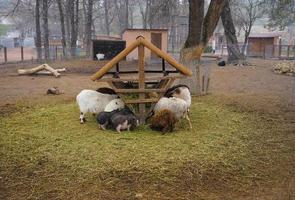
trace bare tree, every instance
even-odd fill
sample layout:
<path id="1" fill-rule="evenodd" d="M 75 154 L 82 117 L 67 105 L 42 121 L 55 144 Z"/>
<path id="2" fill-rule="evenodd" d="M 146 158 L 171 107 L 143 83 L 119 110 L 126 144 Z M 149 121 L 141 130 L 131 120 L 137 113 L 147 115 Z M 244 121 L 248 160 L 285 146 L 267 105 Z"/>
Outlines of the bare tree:
<path id="1" fill-rule="evenodd" d="M 42 59 L 42 48 L 41 33 L 40 16 L 40 1 L 38 0 L 36 0 L 35 9 L 35 29 L 36 35 L 35 40 L 35 44 L 37 51 L 37 59 L 40 60 Z"/>
<path id="2" fill-rule="evenodd" d="M 244 32 L 244 43 L 241 52 L 245 53 L 247 42 L 248 44 L 248 39 L 250 35 L 253 26 L 256 20 L 262 17 L 264 13 L 264 10 L 262 6 L 261 6 L 263 2 L 262 0 L 233 0 L 232 2 L 232 6 L 235 11 L 234 14 L 235 24 L 240 27 Z"/>
<path id="3" fill-rule="evenodd" d="M 112 24 L 114 19 L 117 14 L 116 12 L 115 14 L 116 9 L 114 9 L 116 6 L 116 2 L 113 0 L 103 0 L 103 4 L 104 18 L 104 22 L 105 30 L 107 35 L 110 35 L 111 31 L 111 24 Z"/>
<path id="4" fill-rule="evenodd" d="M 49 6 L 48 4 L 48 0 L 43 0 L 42 9 L 43 28 L 43 37 L 44 53 L 44 57 L 45 59 L 49 59 L 49 35 L 48 18 L 48 10 Z"/>
<path id="5" fill-rule="evenodd" d="M 86 17 L 85 34 L 86 53 L 87 56 L 91 55 L 90 54 L 91 49 L 91 45 L 92 31 L 91 33 L 92 23 L 93 7 L 94 0 L 88 0 L 87 12 Z"/>
<path id="6" fill-rule="evenodd" d="M 269 23 L 267 24 L 269 28 L 275 28 L 279 27 L 282 31 L 285 27 L 294 25 L 295 17 L 295 1 L 293 0 L 263 0 L 264 2 L 264 6 L 267 12 L 267 14 L 269 18 Z"/>
<path id="7" fill-rule="evenodd" d="M 78 35 L 79 16 L 79 0 L 74 0 L 76 1 L 68 1 L 68 13 L 70 20 L 69 18 L 70 26 L 70 48 L 71 56 L 74 57 L 76 56 L 76 51 Z"/>
<path id="8" fill-rule="evenodd" d="M 62 0 L 57 0 L 58 8 L 59 9 L 60 23 L 61 29 L 62 39 L 61 41 L 63 49 L 63 56 L 66 56 L 66 32 L 65 28 L 64 13 L 64 8 Z"/>
<path id="9" fill-rule="evenodd" d="M 224 0 L 211 0 L 210 4 L 205 17 L 203 17 L 204 4 L 204 0 L 189 0 L 189 33 L 187 39 L 184 46 L 181 51 L 181 55 L 180 60 L 193 71 L 193 76 L 185 81 L 191 88 L 193 93 L 197 94 L 201 94 L 200 81 L 200 68 L 199 63 L 202 53 L 214 31 L 220 18 L 221 13 L 223 9 L 225 2 Z"/>
<path id="10" fill-rule="evenodd" d="M 127 29 L 129 26 L 129 0 L 115 0 L 114 4 L 115 6 L 115 12 L 117 13 L 117 17 L 119 32 L 121 36 L 126 28 Z"/>
<path id="11" fill-rule="evenodd" d="M 228 63 L 231 64 L 237 65 L 240 64 L 244 65 L 246 64 L 245 59 L 245 57 L 240 51 L 237 38 L 234 24 L 231 12 L 230 4 L 230 0 L 225 0 L 225 3 L 224 8 L 221 14 L 222 23 L 223 25 L 227 43 L 228 59 Z"/>

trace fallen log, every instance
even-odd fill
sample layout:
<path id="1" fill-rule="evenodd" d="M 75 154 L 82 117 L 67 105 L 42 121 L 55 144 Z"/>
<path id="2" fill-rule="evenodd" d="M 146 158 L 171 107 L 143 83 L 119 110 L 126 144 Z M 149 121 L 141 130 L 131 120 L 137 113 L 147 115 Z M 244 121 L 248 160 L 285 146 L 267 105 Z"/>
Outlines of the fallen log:
<path id="1" fill-rule="evenodd" d="M 50 71 L 46 71 L 42 70 L 43 71 L 39 71 L 34 74 L 41 75 L 53 75 Z M 66 72 L 66 68 L 62 68 L 60 69 L 54 69 L 58 72 Z"/>
<path id="2" fill-rule="evenodd" d="M 45 74 L 53 74 L 56 77 L 60 77 L 61 74 L 59 72 L 65 71 L 65 68 L 57 70 L 51 67 L 47 64 L 44 64 L 40 65 L 34 68 L 28 69 L 18 69 L 18 74 L 21 75 L 26 75 L 37 74 L 37 72 L 44 71 L 44 69 L 46 73 Z M 41 72 L 41 74 L 44 74 L 44 73 L 45 72 Z"/>

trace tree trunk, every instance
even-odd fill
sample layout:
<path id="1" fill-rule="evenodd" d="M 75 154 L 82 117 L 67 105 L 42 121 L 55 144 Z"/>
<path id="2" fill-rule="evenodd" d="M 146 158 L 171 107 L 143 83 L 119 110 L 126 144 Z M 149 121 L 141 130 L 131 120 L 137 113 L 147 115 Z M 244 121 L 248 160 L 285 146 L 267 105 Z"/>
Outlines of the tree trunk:
<path id="1" fill-rule="evenodd" d="M 109 21 L 108 8 L 108 4 L 107 0 L 104 0 L 103 3 L 104 9 L 104 13 L 105 27 L 106 33 L 109 37 L 110 33 L 110 26 Z"/>
<path id="2" fill-rule="evenodd" d="M 129 27 L 129 0 L 125 0 L 125 25 L 124 29 L 128 29 Z M 122 30 L 122 34 L 124 31 L 125 30 Z"/>
<path id="3" fill-rule="evenodd" d="M 66 40 L 67 52 L 66 50 L 67 56 L 69 56 L 71 43 L 71 24 L 70 20 L 71 16 L 71 0 L 66 0 L 65 13 L 66 13 L 65 16 L 65 20 L 66 36 Z"/>
<path id="4" fill-rule="evenodd" d="M 212 35 L 216 27 L 218 22 L 225 3 L 224 0 L 211 0 L 208 10 L 204 19 L 201 23 L 199 18 L 203 19 L 202 15 L 204 8 L 204 1 L 194 0 L 189 0 L 189 34 L 186 42 L 184 46 L 181 51 L 181 55 L 180 60 L 183 64 L 190 68 L 193 72 L 193 76 L 184 80 L 187 85 L 191 88 L 191 92 L 194 94 L 201 95 L 200 72 L 200 61 L 201 55 L 208 42 L 209 39 Z"/>
<path id="5" fill-rule="evenodd" d="M 66 33 L 65 28 L 64 15 L 62 2 L 61 0 L 57 0 L 58 7 L 59 11 L 60 19 L 61 30 L 62 36 L 62 41 L 61 39 L 63 50 L 63 55 L 65 58 L 67 54 L 66 53 Z"/>
<path id="6" fill-rule="evenodd" d="M 242 47 L 242 52 L 245 57 L 247 53 L 246 54 L 247 43 L 248 45 L 248 40 L 250 33 L 251 29 L 249 26 L 249 29 L 245 31 L 245 34 L 244 43 Z"/>
<path id="7" fill-rule="evenodd" d="M 202 29 L 202 25 L 204 17 L 204 0 L 189 0 L 189 27 L 188 36 L 184 45 L 184 48 L 188 48 L 196 46 L 200 43 L 201 39 Z"/>
<path id="8" fill-rule="evenodd" d="M 37 58 L 39 62 L 42 58 L 42 46 L 41 33 L 40 16 L 40 1 L 38 0 L 36 0 L 36 4 L 35 11 L 36 14 L 35 18 L 36 28 L 36 37 L 35 44 L 37 51 Z"/>
<path id="9" fill-rule="evenodd" d="M 46 60 L 49 59 L 49 36 L 48 19 L 48 0 L 43 0 L 42 12 L 43 14 L 43 28 L 44 34 L 43 36 L 44 40 L 44 44 L 45 58 Z"/>
<path id="10" fill-rule="evenodd" d="M 78 17 L 79 4 L 79 0 L 75 0 L 77 1 L 72 1 L 70 7 L 70 12 L 71 20 L 70 18 L 71 24 L 71 56 L 74 57 L 76 56 L 76 52 L 78 32 L 78 21 L 79 15 Z"/>
<path id="11" fill-rule="evenodd" d="M 90 57 L 91 47 L 92 32 L 91 29 L 92 25 L 93 3 L 95 1 L 91 0 L 88 0 L 88 4 L 87 11 L 86 20 L 85 35 L 86 51 L 86 55 Z"/>
<path id="12" fill-rule="evenodd" d="M 225 3 L 224 8 L 221 14 L 222 23 L 224 27 L 225 36 L 226 36 L 227 45 L 228 57 L 228 61 L 226 61 L 230 64 L 234 64 L 235 65 L 239 63 L 244 60 L 244 58 L 243 54 L 241 54 L 238 44 L 238 39 L 237 41 L 236 33 L 232 17 L 231 12 L 229 1 L 230 0 L 225 0 Z"/>
<path id="13" fill-rule="evenodd" d="M 130 8 L 129 12 L 130 10 L 129 14 L 130 12 L 130 28 L 133 29 L 134 23 L 133 19 L 134 21 L 133 16 L 134 11 L 133 8 Z"/>

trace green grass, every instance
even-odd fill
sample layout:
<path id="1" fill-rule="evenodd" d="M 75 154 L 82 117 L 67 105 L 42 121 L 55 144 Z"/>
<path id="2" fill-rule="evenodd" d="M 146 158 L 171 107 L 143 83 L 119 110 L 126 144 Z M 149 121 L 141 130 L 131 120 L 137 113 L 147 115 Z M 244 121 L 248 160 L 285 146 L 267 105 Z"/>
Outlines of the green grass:
<path id="1" fill-rule="evenodd" d="M 78 118 L 79 112 L 75 103 L 60 103 L 53 105 L 39 105 L 35 107 L 13 113 L 0 120 L 0 133 L 0 182 L 5 182 L 2 195 L 13 198 L 66 199 L 134 199 L 137 195 L 154 199 L 193 199 L 197 197 L 210 199 L 231 194 L 247 194 L 257 186 L 273 184 L 280 169 L 281 162 L 289 162 L 294 154 L 294 147 L 288 142 L 295 137 L 286 131 L 279 122 L 267 120 L 255 113 L 239 112 L 233 109 L 215 104 L 213 98 L 196 99 L 192 106 L 191 115 L 194 128 L 191 132 L 186 122 L 181 122 L 175 132 L 165 135 L 152 131 L 146 126 L 141 126 L 133 132 L 126 132 L 119 134 L 112 131 L 100 131 L 93 116 L 87 116 L 88 122 L 80 126 Z"/>

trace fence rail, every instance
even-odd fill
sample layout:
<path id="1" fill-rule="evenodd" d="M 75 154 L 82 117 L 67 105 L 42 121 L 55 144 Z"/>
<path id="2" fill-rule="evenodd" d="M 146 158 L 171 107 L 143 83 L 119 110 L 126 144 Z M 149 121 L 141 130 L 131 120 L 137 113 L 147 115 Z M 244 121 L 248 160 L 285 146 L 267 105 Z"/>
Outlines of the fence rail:
<path id="1" fill-rule="evenodd" d="M 260 47 L 248 45 L 245 51 L 246 57 L 258 57 L 266 59 L 295 59 L 295 45 L 268 45 Z M 0 50 L 0 64 L 20 62 L 26 62 L 31 61 L 33 62 L 38 60 L 37 53 L 37 48 L 30 47 L 26 47 L 10 48 L 2 47 Z M 85 49 L 79 47 L 72 49 L 67 49 L 64 54 L 62 46 L 53 46 L 49 48 L 49 58 L 45 60 L 62 60 L 70 58 L 86 58 L 86 53 Z M 216 46 L 214 54 L 222 56 L 227 56 L 227 45 L 221 45 Z M 174 58 L 179 58 L 179 51 L 168 51 L 168 53 L 172 54 Z M 41 48 L 42 58 L 38 61 L 44 61 L 45 59 L 44 52 L 44 48 Z M 213 53 L 211 47 L 206 49 L 206 53 Z M 242 49 L 242 45 L 240 45 L 240 50 Z"/>
<path id="2" fill-rule="evenodd" d="M 262 46 L 252 45 L 248 45 L 244 53 L 247 57 L 258 57 L 266 59 L 295 59 L 295 45 L 268 45 Z M 228 54 L 227 49 L 227 45 L 218 45 L 216 48 L 215 53 L 220 55 L 223 56 L 227 56 Z M 242 45 L 239 45 L 240 50 L 242 50 Z"/>
<path id="3" fill-rule="evenodd" d="M 21 47 L 23 46 L 16 48 L 8 48 L 4 47 L 0 48 L 0 64 L 10 63 L 21 62 L 34 61 L 38 60 L 37 52 L 38 49 L 33 47 Z M 66 49 L 65 53 L 63 52 L 63 48 L 59 46 L 53 46 L 49 48 L 49 58 L 45 59 L 45 53 L 44 48 L 39 49 L 42 52 L 42 57 L 38 59 L 42 61 L 45 60 L 60 60 L 61 60 L 69 58 L 84 58 L 86 57 L 86 53 L 85 49 L 77 47 L 78 48 L 70 49 Z"/>

